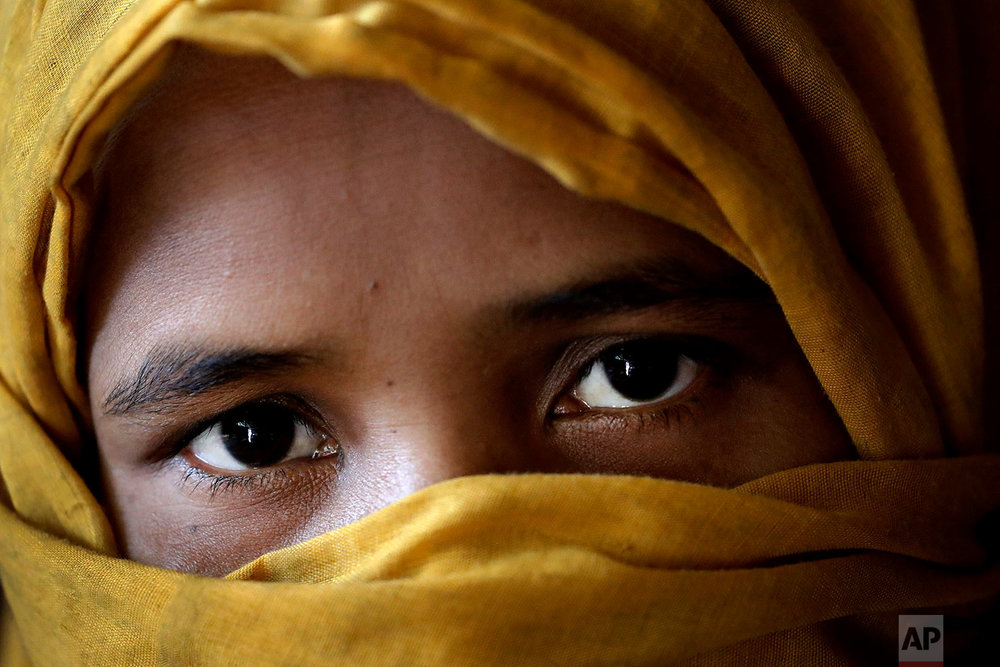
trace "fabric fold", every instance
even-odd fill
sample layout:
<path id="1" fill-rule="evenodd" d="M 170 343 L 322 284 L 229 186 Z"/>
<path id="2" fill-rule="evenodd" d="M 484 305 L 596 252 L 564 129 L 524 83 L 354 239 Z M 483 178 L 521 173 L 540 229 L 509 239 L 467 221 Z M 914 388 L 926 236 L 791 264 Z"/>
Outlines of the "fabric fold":
<path id="1" fill-rule="evenodd" d="M 6 590 L 15 606 L 28 597 L 49 622 L 27 622 L 21 635 L 38 662 L 213 662 L 219 646 L 226 646 L 226 660 L 321 663 L 328 659 L 433 664 L 458 656 L 475 665 L 502 660 L 545 661 L 549 655 L 568 660 L 639 663 L 685 660 L 748 638 L 841 617 L 978 600 L 1000 585 L 1000 570 L 968 539 L 947 549 L 944 570 L 933 555 L 904 553 L 913 536 L 886 535 L 886 525 L 906 524 L 914 513 L 928 515 L 940 500 L 927 484 L 909 507 L 890 508 L 880 522 L 859 520 L 858 501 L 846 496 L 836 508 L 820 510 L 763 496 L 669 481 L 622 477 L 574 477 L 572 488 L 562 476 L 465 477 L 431 487 L 347 527 L 264 556 L 222 580 L 186 575 L 101 556 L 38 532 L 3 511 L 12 538 L 4 550 Z M 910 463 L 841 463 L 864 471 L 870 479 L 926 483 L 931 476 Z M 974 477 L 969 471 L 997 464 L 991 458 L 939 462 L 956 478 Z M 968 485 L 952 509 L 957 515 L 963 501 L 986 506 L 990 495 Z M 580 491 L 593 501 L 594 522 L 580 522 Z M 940 515 L 921 535 L 944 534 L 951 517 Z M 382 639 L 387 619 L 392 619 L 391 643 Z M 64 614 L 101 621 L 68 622 Z M 66 590 L 74 591 L 74 604 L 67 606 Z M 872 484 L 868 496 L 877 495 L 881 484 Z M 807 558 L 774 560 L 788 554 Z"/>

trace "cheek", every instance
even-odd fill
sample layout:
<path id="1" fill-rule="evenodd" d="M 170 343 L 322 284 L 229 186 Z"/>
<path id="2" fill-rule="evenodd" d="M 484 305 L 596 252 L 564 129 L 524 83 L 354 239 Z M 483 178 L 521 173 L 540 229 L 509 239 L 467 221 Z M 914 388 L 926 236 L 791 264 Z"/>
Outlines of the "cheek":
<path id="1" fill-rule="evenodd" d="M 267 552 L 282 548 L 352 523 L 430 483 L 415 472 L 422 465 L 394 454 L 393 447 L 384 447 L 372 453 L 355 447 L 349 463 L 342 467 L 307 461 L 267 470 L 258 477 L 228 484 L 192 475 L 181 457 L 156 468 L 108 464 L 103 466 L 105 492 L 120 544 L 129 559 L 151 565 L 210 576 L 223 576 Z"/>
<path id="2" fill-rule="evenodd" d="M 839 419 L 805 361 L 797 354 L 788 354 L 780 359 L 769 359 L 766 370 L 727 377 L 702 378 L 679 400 L 657 410 L 597 413 L 584 418 L 555 419 L 550 428 L 550 445 L 563 453 L 570 469 L 585 472 L 641 475 L 729 487 L 778 471 L 807 464 L 855 458 L 856 452 Z"/>
<path id="3" fill-rule="evenodd" d="M 336 475 L 317 466 L 301 471 L 290 471 L 279 485 L 212 490 L 210 483 L 186 476 L 179 461 L 153 471 L 124 466 L 104 465 L 103 470 L 105 490 L 120 543 L 128 558 L 142 563 L 212 576 L 222 576 L 259 555 L 307 538 L 311 520 L 330 504 L 336 488 Z"/>
<path id="4" fill-rule="evenodd" d="M 768 367 L 764 374 L 742 381 L 735 391 L 738 397 L 731 412 L 732 422 L 715 423 L 714 430 L 720 440 L 726 444 L 728 470 L 724 473 L 729 479 L 727 486 L 735 485 L 778 471 L 815 463 L 857 458 L 856 450 L 840 419 L 801 353 L 796 349 L 794 353 Z"/>

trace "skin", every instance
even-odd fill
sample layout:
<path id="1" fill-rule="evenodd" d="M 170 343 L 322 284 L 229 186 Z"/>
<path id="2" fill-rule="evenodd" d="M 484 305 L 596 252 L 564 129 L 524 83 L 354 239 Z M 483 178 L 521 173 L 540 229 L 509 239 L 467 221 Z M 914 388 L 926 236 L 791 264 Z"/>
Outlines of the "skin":
<path id="1" fill-rule="evenodd" d="M 98 169 L 105 205 L 93 245 L 88 277 L 86 367 L 105 500 L 126 556 L 143 563 L 219 576 L 263 553 L 342 526 L 428 485 L 459 476 L 487 473 L 576 472 L 634 474 L 730 486 L 785 468 L 855 457 L 854 450 L 768 292 L 742 266 L 691 232 L 621 206 L 586 200 L 566 190 L 534 165 L 488 142 L 459 121 L 394 84 L 336 79 L 302 81 L 270 61 L 225 58 L 188 51 L 119 126 Z M 340 456 L 304 457 L 249 471 L 214 470 L 185 446 L 196 429 L 237 406 L 276 395 L 308 407 L 313 430 L 340 449 Z M 573 393 L 593 357 L 613 343 L 647 337 L 661 337 L 696 360 L 695 377 L 670 398 L 631 408 L 594 407 Z M 133 379 L 145 360 L 175 363 L 174 379 L 191 369 L 179 363 L 223 350 L 285 355 L 293 361 L 154 398 L 138 392 Z M 596 312 L 550 306 L 575 288 L 631 273 L 637 264 L 669 266 L 686 284 L 655 303 L 613 305 Z"/>

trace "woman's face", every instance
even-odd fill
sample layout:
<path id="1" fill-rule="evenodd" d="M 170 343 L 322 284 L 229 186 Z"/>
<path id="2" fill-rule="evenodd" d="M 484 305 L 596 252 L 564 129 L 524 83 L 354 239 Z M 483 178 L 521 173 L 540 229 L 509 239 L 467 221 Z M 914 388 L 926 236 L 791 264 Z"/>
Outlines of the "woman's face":
<path id="1" fill-rule="evenodd" d="M 854 450 L 792 337 L 770 291 L 738 263 L 691 232 L 620 206 L 585 200 L 563 188 L 538 168 L 492 144 L 398 85 L 350 80 L 298 80 L 273 63 L 188 54 L 136 110 L 106 156 L 102 172 L 107 206 L 94 245 L 88 280 L 88 378 L 106 501 L 129 558 L 175 569 L 219 576 L 265 552 L 345 525 L 432 482 L 479 473 L 572 472 L 634 474 L 729 486 L 781 469 L 853 456 Z"/>

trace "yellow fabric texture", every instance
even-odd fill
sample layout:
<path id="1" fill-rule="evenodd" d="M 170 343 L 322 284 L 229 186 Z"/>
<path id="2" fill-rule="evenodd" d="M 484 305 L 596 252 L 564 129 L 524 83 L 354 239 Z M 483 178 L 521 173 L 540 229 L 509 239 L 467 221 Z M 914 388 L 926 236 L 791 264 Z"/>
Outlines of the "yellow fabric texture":
<path id="1" fill-rule="evenodd" d="M 982 434 L 984 334 L 977 249 L 960 171 L 975 129 L 956 122 L 948 83 L 961 80 L 957 47 L 964 3 L 936 3 L 935 16 L 907 1 L 625 0 L 437 0 L 389 1 L 307 0 L 41 0 L 0 3 L 0 120 L 0 576 L 7 602 L 0 638 L 4 663 L 70 664 L 223 663 L 471 664 L 868 663 L 894 660 L 897 612 L 926 610 L 974 616 L 1000 592 L 1000 566 L 985 544 L 989 513 L 1000 506 L 1000 459 Z M 106 516 L 73 466 L 87 460 L 87 407 L 77 374 L 75 325 L 81 258 L 93 216 L 92 161 L 107 133 L 183 41 L 229 54 L 269 54 L 301 76 L 350 75 L 401 81 L 500 144 L 533 160 L 581 195 L 620 201 L 696 231 L 750 267 L 771 285 L 797 339 L 857 445 L 859 459 L 783 471 L 730 490 L 645 478 L 541 475 L 468 477 L 435 485 L 347 527 L 264 556 L 223 579 L 206 579 L 121 560 Z"/>

